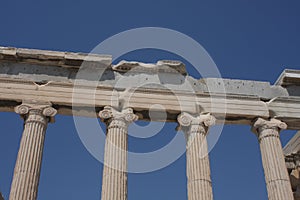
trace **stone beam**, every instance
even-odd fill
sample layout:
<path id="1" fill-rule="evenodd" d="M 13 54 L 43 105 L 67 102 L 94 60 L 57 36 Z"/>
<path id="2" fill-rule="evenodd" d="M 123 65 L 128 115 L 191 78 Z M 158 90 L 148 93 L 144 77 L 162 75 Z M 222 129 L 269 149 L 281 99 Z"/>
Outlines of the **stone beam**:
<path id="1" fill-rule="evenodd" d="M 286 156 L 299 153 L 300 151 L 300 131 L 298 131 L 291 140 L 287 143 L 283 149 L 283 151 Z"/>
<path id="2" fill-rule="evenodd" d="M 221 95 L 219 96 L 215 95 L 212 103 L 212 97 L 208 94 L 190 94 L 186 92 L 179 92 L 175 95 L 168 90 L 164 90 L 141 88 L 136 89 L 133 93 L 124 90 L 118 91 L 111 87 L 107 87 L 99 86 L 95 89 L 87 86 L 77 90 L 81 93 L 76 96 L 76 100 L 73 99 L 73 84 L 50 83 L 46 86 L 41 86 L 36 84 L 31 81 L 17 80 L 6 80 L 0 79 L 0 101 L 7 102 L 11 102 L 1 104 L 0 110 L 5 111 L 12 111 L 14 102 L 20 102 L 25 99 L 34 99 L 52 102 L 58 110 L 59 114 L 63 114 L 72 115 L 72 103 L 74 103 L 75 114 L 81 115 L 85 113 L 88 116 L 92 116 L 95 111 L 94 107 L 99 110 L 106 105 L 117 106 L 123 101 L 127 101 L 127 106 L 134 108 L 138 112 L 148 111 L 153 104 L 159 104 L 163 106 L 170 115 L 169 120 L 175 121 L 177 118 L 172 118 L 172 114 L 179 114 L 183 110 L 193 113 L 202 112 L 209 112 L 213 113 L 217 116 L 223 116 L 224 106 L 228 109 L 226 117 L 229 123 L 240 123 L 241 120 L 250 121 L 258 116 L 264 117 L 268 117 L 269 113 L 267 104 L 256 97 L 250 96 L 227 96 L 226 99 Z M 95 91 L 95 100 L 91 99 Z M 161 108 L 157 108 L 158 112 L 162 112 Z M 147 119 L 146 114 L 143 119 Z"/>
<path id="3" fill-rule="evenodd" d="M 102 55 L 36 50 L 0 47 L 0 111 L 13 111 L 13 107 L 25 100 L 35 100 L 51 102 L 59 114 L 97 117 L 97 113 L 106 106 L 121 107 L 131 107 L 144 120 L 149 120 L 149 110 L 151 109 L 158 113 L 167 111 L 167 121 L 176 121 L 177 115 L 184 111 L 192 114 L 205 113 L 212 113 L 217 119 L 217 123 L 222 122 L 232 124 L 251 124 L 256 117 L 267 118 L 274 117 L 287 123 L 289 129 L 300 130 L 300 99 L 299 70 L 286 70 L 274 86 L 267 82 L 213 78 L 195 79 L 187 74 L 183 63 L 176 61 L 159 61 L 155 64 L 149 64 L 123 61 L 116 65 L 112 65 L 112 58 L 106 55 Z M 150 120 L 160 121 L 165 120 L 159 118 Z M 155 107 L 158 103 L 162 106 Z"/>

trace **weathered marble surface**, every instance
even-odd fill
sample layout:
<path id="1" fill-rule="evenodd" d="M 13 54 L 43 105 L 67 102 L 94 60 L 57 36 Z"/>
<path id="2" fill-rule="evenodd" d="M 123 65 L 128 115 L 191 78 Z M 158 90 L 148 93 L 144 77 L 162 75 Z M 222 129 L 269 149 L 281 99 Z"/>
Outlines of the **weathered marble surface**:
<path id="1" fill-rule="evenodd" d="M 216 123 L 239 124 L 246 124 L 251 125 L 258 116 L 261 120 L 254 125 L 259 138 L 269 195 L 269 199 L 287 200 L 292 198 L 282 152 L 279 139 L 279 131 L 282 127 L 274 122 L 274 120 L 281 120 L 286 124 L 288 129 L 300 130 L 300 70 L 284 70 L 274 85 L 267 82 L 206 77 L 198 80 L 188 75 L 183 63 L 176 61 L 159 61 L 155 63 L 146 63 L 127 61 L 123 61 L 117 64 L 112 64 L 112 57 L 108 55 L 102 55 L 16 48 L 10 47 L 0 47 L 0 111 L 13 112 L 15 107 L 23 102 L 35 100 L 52 103 L 60 114 L 99 117 L 95 112 L 99 112 L 107 106 L 131 108 L 140 120 L 149 120 L 148 112 L 153 104 L 160 104 L 163 109 L 158 108 L 157 112 L 167 112 L 167 121 L 177 121 L 177 116 L 184 112 L 189 113 L 193 116 L 203 113 L 210 113 L 216 117 Z M 40 165 L 39 159 L 42 153 L 42 146 L 46 125 L 39 122 L 33 122 L 25 126 L 24 135 L 29 135 L 34 143 L 40 145 L 38 152 L 30 152 L 26 147 L 27 143 L 23 141 L 19 152 L 10 199 L 18 199 L 22 198 L 31 199 L 36 198 L 38 180 Z M 209 171 L 209 163 L 208 158 L 199 159 L 193 154 L 199 147 L 199 142 L 205 144 L 205 131 L 198 131 L 195 138 L 197 142 L 190 144 L 191 148 L 188 152 L 188 165 L 195 163 L 205 167 L 200 169 L 189 167 L 188 172 L 189 180 L 193 180 L 197 177 L 203 175 L 203 184 L 199 182 L 189 184 L 189 199 L 198 199 L 200 188 L 207 188 L 199 195 L 205 199 L 212 199 Z M 126 154 L 121 154 L 119 162 L 115 163 L 121 168 L 113 169 L 107 166 L 104 171 L 104 177 L 113 177 L 116 184 L 120 186 L 117 190 L 104 183 L 104 199 L 126 199 L 127 191 L 126 183 L 127 179 L 125 171 L 126 167 Z M 299 139 L 294 138 L 285 149 L 286 163 L 289 173 L 295 198 L 298 199 L 299 189 Z M 108 132 L 108 140 L 122 149 L 127 149 L 127 133 L 125 128 L 120 127 L 120 118 L 114 116 L 117 112 L 111 112 L 108 118 L 114 120 L 107 120 L 108 126 L 115 125 Z M 23 158 L 29 155 L 37 158 L 36 166 Z M 30 188 L 25 184 L 20 187 L 22 176 L 34 186 Z M 34 119 L 46 119 L 47 112 L 34 115 Z M 199 130 L 204 130 L 208 126 L 204 124 L 198 125 Z M 26 168 L 19 167 L 33 166 L 34 174 Z M 108 154 L 112 149 L 108 142 L 107 147 Z M 277 118 L 272 121 L 264 119 Z M 36 132 L 41 133 L 37 139 Z M 278 128 L 270 128 L 271 124 Z M 157 121 L 166 120 L 157 118 Z M 27 112 L 21 115 L 26 116 Z M 108 161 L 110 156 L 106 156 Z"/>
<path id="2" fill-rule="evenodd" d="M 268 200 L 293 200 L 293 194 L 288 173 L 286 166 L 281 144 L 279 137 L 279 132 L 282 130 L 287 128 L 287 125 L 283 122 L 279 120 L 275 119 L 266 120 L 259 117 L 253 124 L 253 132 L 257 135 L 260 146 L 262 161 L 264 170 L 265 178 L 268 194 Z"/>
<path id="3" fill-rule="evenodd" d="M 266 82 L 242 80 L 207 78 L 198 80 L 186 74 L 184 64 L 177 61 L 159 61 L 154 64 L 124 61 L 114 65 L 111 56 L 90 54 L 76 53 L 0 47 L 0 111 L 13 111 L 13 108 L 24 100 L 37 99 L 43 101 L 51 102 L 56 105 L 59 114 L 71 115 L 71 114 L 96 117 L 94 110 L 98 112 L 106 105 L 117 107 L 125 103 L 127 107 L 132 107 L 144 120 L 148 119 L 147 113 L 152 104 L 161 104 L 164 109 L 156 112 L 168 112 L 168 121 L 176 121 L 177 115 L 184 111 L 195 114 L 199 112 L 208 112 L 215 115 L 218 123 L 224 121 L 230 124 L 251 124 L 256 117 L 268 118 L 275 117 L 286 122 L 289 129 L 300 129 L 300 101 L 299 70 L 285 70 L 275 85 Z M 85 75 L 77 76 L 78 70 L 83 68 Z M 74 102 L 74 86 L 75 82 L 77 87 Z M 103 77 L 97 77 L 99 72 L 103 73 Z M 96 92 L 96 96 L 92 95 Z"/>
<path id="4" fill-rule="evenodd" d="M 24 119 L 24 129 L 21 140 L 18 154 L 17 159 L 15 166 L 9 199 L 12 200 L 37 200 L 38 189 L 41 167 L 44 145 L 45 136 L 47 125 L 51 118 L 53 118 L 57 111 L 49 105 L 37 104 L 32 104 L 24 103 L 16 107 L 15 108 L 15 112 L 21 115 Z"/>
<path id="5" fill-rule="evenodd" d="M 212 187 L 210 167 L 208 153 L 207 143 L 206 136 L 207 136 L 209 127 L 215 124 L 215 119 L 212 115 L 208 114 L 193 116 L 188 113 L 184 112 L 178 116 L 178 122 L 181 127 L 185 133 L 186 137 L 186 157 L 187 167 L 186 167 L 188 195 L 188 200 L 213 200 L 213 192 Z"/>
<path id="6" fill-rule="evenodd" d="M 102 200 L 127 200 L 127 161 L 128 139 L 128 125 L 138 119 L 138 116 L 134 114 L 132 108 L 127 108 L 120 111 L 108 106 L 99 112 L 99 116 L 107 125 L 107 133 L 105 145 L 104 166 L 102 180 Z"/>

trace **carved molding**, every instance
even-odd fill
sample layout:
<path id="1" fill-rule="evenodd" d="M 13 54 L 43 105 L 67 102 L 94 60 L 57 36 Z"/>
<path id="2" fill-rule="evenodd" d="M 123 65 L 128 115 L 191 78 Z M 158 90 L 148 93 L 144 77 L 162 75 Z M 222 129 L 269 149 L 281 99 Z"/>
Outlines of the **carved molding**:
<path id="1" fill-rule="evenodd" d="M 138 115 L 135 115 L 132 108 L 126 108 L 121 111 L 119 111 L 114 108 L 110 106 L 105 106 L 103 110 L 99 112 L 99 116 L 102 120 L 108 124 L 108 128 L 127 128 L 128 125 L 133 122 L 137 120 L 138 120 Z"/>
<path id="2" fill-rule="evenodd" d="M 209 127 L 215 124 L 216 120 L 216 118 L 209 113 L 207 114 L 202 114 L 198 116 L 194 116 L 188 113 L 184 112 L 183 113 L 179 115 L 177 119 L 180 126 L 181 127 L 186 128 L 184 129 L 189 128 L 189 132 L 191 133 L 196 132 L 200 132 L 206 134 Z"/>
<path id="3" fill-rule="evenodd" d="M 279 137 L 279 134 L 280 130 L 287 129 L 287 124 L 277 119 L 271 118 L 273 119 L 267 120 L 266 120 L 262 118 L 257 118 L 253 124 L 252 129 L 252 130 L 255 134 L 261 138 L 262 137 L 270 137 L 270 136 Z M 269 132 L 265 134 L 262 136 L 261 133 L 263 131 L 267 129 L 274 129 L 278 131 L 276 132 Z"/>
<path id="4" fill-rule="evenodd" d="M 49 117 L 53 117 L 57 114 L 57 110 L 52 107 L 47 107 L 43 109 L 43 115 Z"/>
<path id="5" fill-rule="evenodd" d="M 54 117 L 57 113 L 57 110 L 52 107 L 51 108 L 51 104 L 39 103 L 36 102 L 30 103 L 25 102 L 20 105 L 15 107 L 15 112 L 23 117 L 24 117 L 26 123 L 33 122 L 39 122 L 45 124 L 49 121 L 50 122 L 54 122 Z"/>
<path id="6" fill-rule="evenodd" d="M 198 116 L 194 116 L 188 113 L 184 112 L 183 113 L 179 115 L 177 119 L 180 125 L 186 127 L 192 125 L 203 125 L 207 127 L 214 125 L 216 121 L 216 118 L 209 113 L 207 114 L 202 114 Z"/>

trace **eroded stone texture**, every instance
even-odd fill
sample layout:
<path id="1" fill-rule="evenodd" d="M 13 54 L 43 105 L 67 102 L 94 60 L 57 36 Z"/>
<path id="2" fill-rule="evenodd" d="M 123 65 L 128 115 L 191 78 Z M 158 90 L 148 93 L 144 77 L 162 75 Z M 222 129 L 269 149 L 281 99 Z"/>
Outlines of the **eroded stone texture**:
<path id="1" fill-rule="evenodd" d="M 106 106 L 99 114 L 100 118 L 107 124 L 107 133 L 105 147 L 104 167 L 103 171 L 102 186 L 102 200 L 127 200 L 127 153 L 128 145 L 127 141 L 128 125 L 132 122 L 137 120 L 139 118 L 133 112 L 131 108 L 124 109 L 120 112 L 113 108 Z"/>
<path id="2" fill-rule="evenodd" d="M 279 135 L 280 130 L 287 128 L 287 125 L 283 122 L 277 119 L 265 120 L 259 117 L 255 122 L 253 126 L 253 130 L 256 134 L 258 138 L 260 146 L 262 160 L 265 176 L 266 186 L 267 184 L 268 198 L 270 200 L 294 200 L 290 182 L 288 173 L 286 168 L 285 161 L 280 140 Z"/>
<path id="3" fill-rule="evenodd" d="M 290 179 L 293 193 L 294 197 L 295 200 L 300 200 L 300 170 L 299 172 L 300 168 L 298 165 L 296 168 L 291 171 L 290 175 Z"/>
<path id="4" fill-rule="evenodd" d="M 213 125 L 215 122 L 215 118 L 209 114 L 195 117 L 187 113 L 183 113 L 178 116 L 178 121 L 186 135 L 187 143 L 186 160 L 187 158 L 187 170 L 188 192 L 188 200 L 212 200 L 213 198 L 212 186 L 210 174 L 210 168 L 208 155 L 207 144 L 206 136 L 208 131 L 209 126 Z"/>
<path id="5" fill-rule="evenodd" d="M 45 134 L 48 122 L 50 118 L 56 114 L 56 110 L 48 105 L 23 104 L 16 107 L 14 111 L 24 117 L 24 129 L 20 144 L 20 146 L 14 171 L 9 200 L 37 200 L 38 187 L 41 167 Z"/>

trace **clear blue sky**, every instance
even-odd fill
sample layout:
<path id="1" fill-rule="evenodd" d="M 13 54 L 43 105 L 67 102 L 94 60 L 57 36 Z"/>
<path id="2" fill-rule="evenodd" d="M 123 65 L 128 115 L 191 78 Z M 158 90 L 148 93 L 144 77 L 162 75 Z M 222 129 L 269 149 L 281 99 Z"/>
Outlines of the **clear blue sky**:
<path id="1" fill-rule="evenodd" d="M 221 73 L 222 77 L 263 81 L 268 81 L 273 84 L 284 68 L 300 69 L 300 27 L 300 2 L 296 0 L 282 1 L 275 0 L 271 1 L 246 0 L 210 1 L 119 1 L 55 0 L 47 1 L 29 0 L 25 1 L 9 0 L 1 2 L 0 11 L 1 22 L 0 31 L 0 46 L 8 46 L 81 52 L 89 52 L 99 43 L 109 37 L 122 31 L 133 28 L 150 26 L 170 28 L 181 32 L 191 37 L 203 45 L 216 63 Z M 63 199 L 100 199 L 102 168 L 102 164 L 92 157 L 83 146 L 76 132 L 72 118 L 68 116 L 57 116 L 55 124 L 49 125 L 46 138 L 38 200 Z M 255 135 L 251 133 L 249 126 L 230 125 L 225 127 L 217 144 L 210 154 L 214 196 L 216 200 L 230 200 L 241 199 L 245 200 L 262 199 L 267 199 L 266 191 L 258 143 Z M 145 174 L 129 174 L 129 200 L 177 199 L 182 200 L 186 198 L 185 155 L 172 164 L 161 170 Z M 22 121 L 19 116 L 13 113 L 0 113 L 0 189 L 7 200 L 16 157 L 22 131 Z M 177 124 L 170 124 L 167 131 L 160 133 L 154 137 L 145 140 L 130 138 L 129 146 L 138 152 L 144 152 L 144 148 L 160 146 L 175 134 L 174 128 Z M 174 58 L 169 53 L 150 51 L 141 51 L 122 57 L 130 60 L 134 59 L 146 62 L 155 62 L 159 59 Z M 281 143 L 285 144 L 295 131 L 283 131 Z"/>

